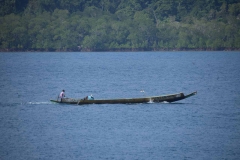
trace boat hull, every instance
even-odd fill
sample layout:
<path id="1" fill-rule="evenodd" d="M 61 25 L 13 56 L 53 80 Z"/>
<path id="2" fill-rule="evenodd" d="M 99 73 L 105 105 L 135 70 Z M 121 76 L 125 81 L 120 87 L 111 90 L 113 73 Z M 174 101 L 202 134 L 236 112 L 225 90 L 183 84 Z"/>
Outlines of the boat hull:
<path id="1" fill-rule="evenodd" d="M 63 98 L 62 101 L 58 100 L 50 100 L 50 101 L 58 103 L 73 104 L 81 105 L 86 104 L 124 104 L 141 103 L 152 103 L 150 102 L 156 103 L 165 102 L 169 102 L 169 103 L 181 100 L 192 96 L 196 94 L 198 92 L 193 92 L 193 93 L 186 95 L 185 95 L 182 93 L 173 94 L 160 96 L 147 97 L 143 98 L 133 98 L 117 99 L 113 99 L 91 100 L 77 99 L 67 98 Z"/>

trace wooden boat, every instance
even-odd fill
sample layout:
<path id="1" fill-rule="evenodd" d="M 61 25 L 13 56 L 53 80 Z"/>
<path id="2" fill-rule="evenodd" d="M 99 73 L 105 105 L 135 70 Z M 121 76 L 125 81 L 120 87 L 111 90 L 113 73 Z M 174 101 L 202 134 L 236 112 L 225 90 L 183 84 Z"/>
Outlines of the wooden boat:
<path id="1" fill-rule="evenodd" d="M 194 95 L 198 93 L 197 92 L 193 92 L 185 96 L 183 93 L 172 94 L 168 95 L 155 96 L 142 98 L 133 98 L 115 99 L 102 99 L 94 100 L 78 99 L 66 98 L 62 98 L 62 102 L 61 100 L 49 100 L 52 102 L 68 104 L 75 104 L 79 105 L 88 104 L 122 104 L 141 103 L 154 103 L 165 102 L 169 102 L 169 103 L 185 99 Z"/>

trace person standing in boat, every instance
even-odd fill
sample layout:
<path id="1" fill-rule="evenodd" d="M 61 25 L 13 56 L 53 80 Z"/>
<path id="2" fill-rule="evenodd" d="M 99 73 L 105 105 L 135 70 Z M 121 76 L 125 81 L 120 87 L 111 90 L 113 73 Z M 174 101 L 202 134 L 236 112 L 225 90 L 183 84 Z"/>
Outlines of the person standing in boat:
<path id="1" fill-rule="evenodd" d="M 61 98 L 61 102 L 62 102 L 62 98 L 66 97 L 65 96 L 65 90 L 62 90 L 62 91 L 59 96 Z"/>

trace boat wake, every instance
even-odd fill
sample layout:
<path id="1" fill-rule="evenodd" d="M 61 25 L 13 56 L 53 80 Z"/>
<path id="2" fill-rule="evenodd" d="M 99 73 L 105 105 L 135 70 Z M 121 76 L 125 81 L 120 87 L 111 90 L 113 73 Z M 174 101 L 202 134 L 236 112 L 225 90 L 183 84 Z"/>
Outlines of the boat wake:
<path id="1" fill-rule="evenodd" d="M 50 102 L 27 102 L 27 104 L 32 105 L 39 105 L 43 104 L 47 105 L 54 104 Z"/>
<path id="2" fill-rule="evenodd" d="M 0 106 L 3 107 L 9 107 L 24 106 L 39 105 L 51 105 L 55 103 L 47 102 L 17 102 L 15 103 L 0 103 Z"/>

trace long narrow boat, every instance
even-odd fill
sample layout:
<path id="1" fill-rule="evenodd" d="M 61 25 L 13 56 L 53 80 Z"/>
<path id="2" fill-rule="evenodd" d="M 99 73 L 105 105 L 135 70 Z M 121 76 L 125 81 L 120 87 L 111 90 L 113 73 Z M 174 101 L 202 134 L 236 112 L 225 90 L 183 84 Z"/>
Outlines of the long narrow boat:
<path id="1" fill-rule="evenodd" d="M 62 101 L 58 100 L 49 100 L 52 102 L 70 104 L 75 104 L 79 105 L 88 104 L 123 104 L 140 103 L 149 103 L 153 102 L 154 103 L 165 102 L 169 102 L 169 103 L 185 99 L 192 96 L 197 94 L 197 92 L 193 92 L 185 96 L 183 93 L 179 93 L 167 95 L 156 96 L 141 98 L 133 98 L 115 99 L 103 99 L 93 100 L 77 99 L 67 98 L 63 98 Z"/>

